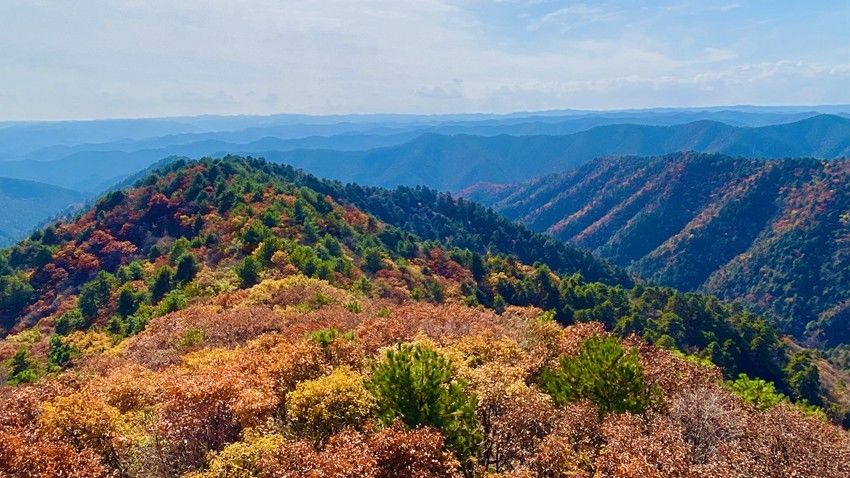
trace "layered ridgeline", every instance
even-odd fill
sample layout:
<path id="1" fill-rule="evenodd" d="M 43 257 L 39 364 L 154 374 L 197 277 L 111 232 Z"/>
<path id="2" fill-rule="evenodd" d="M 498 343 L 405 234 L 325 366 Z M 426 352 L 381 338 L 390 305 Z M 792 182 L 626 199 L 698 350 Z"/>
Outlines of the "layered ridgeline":
<path id="1" fill-rule="evenodd" d="M 178 134 L 91 144 L 74 144 L 63 129 L 51 124 L 0 128 L 0 159 L 3 176 L 31 180 L 97 194 L 165 157 L 182 156 L 193 158 L 230 154 L 251 154 L 298 167 L 323 177 L 383 187 L 422 185 L 446 191 L 456 191 L 479 182 L 518 182 L 540 175 L 560 172 L 600 156 L 629 154 L 653 155 L 692 150 L 764 158 L 807 156 L 828 159 L 846 155 L 850 146 L 850 119 L 841 116 L 819 115 L 788 123 L 763 125 L 765 121 L 784 122 L 799 118 L 793 115 L 756 120 L 757 127 L 736 126 L 706 119 L 710 118 L 740 124 L 741 116 L 733 112 L 693 112 L 685 114 L 599 115 L 571 118 L 508 118 L 440 124 L 437 117 L 432 125 L 423 118 L 412 124 L 363 124 L 351 123 L 308 125 L 288 124 L 249 128 L 244 130 Z M 130 137 L 169 126 L 167 122 L 144 122 L 129 129 L 133 122 L 102 126 L 107 130 L 118 127 Z M 96 122 L 68 129 L 80 132 L 79 138 L 100 138 Z M 3 148 L 26 153 L 16 161 L 4 156 Z M 0 224 L 0 232 L 19 239 L 24 236 Z M 70 143 L 43 147 L 52 138 Z M 198 125 L 178 124 L 174 128 L 192 128 Z M 743 123 L 753 124 L 753 117 Z"/>
<path id="2" fill-rule="evenodd" d="M 82 191 L 101 192 L 123 178 L 169 156 L 201 157 L 231 154 L 254 154 L 298 167 L 323 177 L 383 187 L 423 185 L 452 192 L 482 181 L 515 182 L 543 174 L 556 173 L 598 157 L 609 155 L 656 155 L 688 150 L 763 158 L 802 156 L 829 159 L 847 155 L 850 150 L 850 118 L 833 115 L 819 115 L 788 123 L 793 117 L 772 119 L 778 123 L 751 127 L 734 125 L 735 116 L 713 115 L 706 112 L 658 117 L 631 116 L 592 117 L 560 123 L 532 117 L 532 123 L 504 121 L 457 123 L 427 127 L 421 124 L 360 126 L 347 123 L 336 125 L 286 125 L 233 132 L 213 132 L 69 146 L 56 145 L 27 152 L 23 160 L 3 161 L 3 176 L 40 181 Z M 61 132 L 50 128 L 38 135 L 39 141 L 50 141 L 50 134 L 62 139 Z M 1 148 L 12 140 L 0 134 L 0 160 L 5 159 Z"/>
<path id="3" fill-rule="evenodd" d="M 0 234 L 0 247 L 10 245 L 30 232 L 35 226 L 53 218 L 59 212 L 76 206 L 81 207 L 87 199 L 87 194 L 47 184 L 30 181 L 0 177 Z"/>
<path id="4" fill-rule="evenodd" d="M 850 119 L 831 115 L 820 115 L 792 123 L 755 127 L 737 127 L 713 121 L 700 121 L 669 126 L 630 124 L 605 125 L 566 135 L 488 136 L 427 134 L 400 145 L 363 151 L 300 150 L 285 152 L 263 152 L 264 157 L 296 166 L 325 177 L 380 186 L 423 185 L 447 191 L 457 191 L 479 182 L 518 182 L 542 174 L 558 173 L 596 158 L 611 155 L 659 155 L 683 151 L 718 153 L 754 158 L 777 158 L 800 156 L 830 159 L 850 155 Z"/>
<path id="5" fill-rule="evenodd" d="M 563 244 L 532 233 L 475 204 L 422 188 L 391 191 L 330 182 L 263 161 L 233 158 L 171 163 L 126 190 L 109 193 L 77 219 L 53 225 L 0 254 L 0 305 L 7 334 L 0 344 L 4 385 L 0 387 L 0 475 L 42 477 L 151 476 L 482 476 L 487 472 L 529 476 L 781 476 L 847 477 L 850 438 L 824 417 L 842 420 L 847 411 L 842 378 L 804 349 L 785 344 L 768 321 L 708 296 L 634 284 L 620 270 Z"/>
<path id="6" fill-rule="evenodd" d="M 850 296 L 850 256 L 846 253 L 850 232 L 850 160 L 789 159 L 764 161 L 689 153 L 650 158 L 599 159 L 571 171 L 512 186 L 482 186 L 468 190 L 467 196 L 494 206 L 496 210 L 535 229 L 592 250 L 650 280 L 687 290 L 701 290 L 729 298 L 741 298 L 778 318 L 784 330 L 830 347 L 850 342 L 847 307 Z"/>

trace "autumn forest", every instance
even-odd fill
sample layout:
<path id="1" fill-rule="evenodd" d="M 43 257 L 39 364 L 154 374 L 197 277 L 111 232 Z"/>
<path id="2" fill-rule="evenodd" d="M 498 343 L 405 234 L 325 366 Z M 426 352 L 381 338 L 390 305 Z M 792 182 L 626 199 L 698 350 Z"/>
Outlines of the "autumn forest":
<path id="1" fill-rule="evenodd" d="M 518 225 L 473 202 L 422 187 L 383 189 L 320 179 L 293 168 L 255 159 L 230 156 L 222 159 L 174 160 L 101 197 L 89 209 L 46 226 L 0 254 L 0 357 L 4 384 L 0 390 L 0 476 L 49 477 L 516 477 L 727 477 L 846 476 L 850 473 L 847 394 L 841 369 L 784 336 L 775 322 L 738 303 L 655 285 L 591 254 Z"/>

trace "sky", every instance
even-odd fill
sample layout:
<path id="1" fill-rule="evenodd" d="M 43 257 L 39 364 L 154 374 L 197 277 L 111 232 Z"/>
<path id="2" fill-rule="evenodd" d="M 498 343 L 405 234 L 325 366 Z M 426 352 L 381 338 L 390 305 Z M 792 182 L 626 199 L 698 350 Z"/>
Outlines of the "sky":
<path id="1" fill-rule="evenodd" d="M 850 1 L 767 1 L 681 0 L 586 2 L 534 0 L 333 0 L 311 1 L 257 0 L 1 0 L 0 11 L 0 120 L 75 119 L 221 114 L 307 113 L 311 114 L 508 112 L 559 109 L 609 109 L 753 104 L 758 105 L 850 104 Z"/>

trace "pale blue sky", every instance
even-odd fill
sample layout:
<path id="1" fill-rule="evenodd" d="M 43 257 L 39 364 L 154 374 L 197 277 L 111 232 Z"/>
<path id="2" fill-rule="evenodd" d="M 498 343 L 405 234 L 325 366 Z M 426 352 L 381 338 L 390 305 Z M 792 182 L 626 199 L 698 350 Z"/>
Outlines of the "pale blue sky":
<path id="1" fill-rule="evenodd" d="M 160 116 L 211 113 L 226 114 L 407 112 L 411 113 L 500 112 L 569 108 L 606 109 L 663 106 L 829 104 L 850 103 L 850 1 L 717 1 L 701 0 L 581 2 L 536 0 L 477 1 L 473 0 L 338 0 L 318 1 L 244 0 L 2 0 L 0 10 L 0 120 Z"/>

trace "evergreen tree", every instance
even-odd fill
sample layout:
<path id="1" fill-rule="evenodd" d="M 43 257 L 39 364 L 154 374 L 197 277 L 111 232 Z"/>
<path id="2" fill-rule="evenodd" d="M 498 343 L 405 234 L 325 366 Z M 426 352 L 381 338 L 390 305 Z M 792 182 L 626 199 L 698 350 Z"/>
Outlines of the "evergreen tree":
<path id="1" fill-rule="evenodd" d="M 0 276 L 0 327 L 8 328 L 21 311 L 32 301 L 34 294 L 34 289 L 26 280 L 22 275 L 18 274 Z"/>
<path id="2" fill-rule="evenodd" d="M 822 404 L 820 378 L 818 368 L 814 362 L 814 358 L 811 351 L 802 351 L 794 355 L 785 369 L 791 396 L 796 401 L 805 400 L 811 404 L 818 405 Z"/>
<path id="3" fill-rule="evenodd" d="M 9 376 L 8 383 L 13 384 L 26 383 L 35 381 L 38 375 L 35 364 L 31 360 L 28 350 L 26 348 L 20 347 L 9 362 Z"/>
<path id="4" fill-rule="evenodd" d="M 176 262 L 176 270 L 174 278 L 177 283 L 184 284 L 192 281 L 197 273 L 199 268 L 197 260 L 193 254 L 189 253 L 185 253 L 179 257 Z"/>
<path id="5" fill-rule="evenodd" d="M 107 304 L 114 281 L 114 276 L 104 271 L 100 271 L 94 279 L 83 285 L 78 300 L 79 309 L 86 318 L 91 318 L 97 315 L 98 311 Z"/>
<path id="6" fill-rule="evenodd" d="M 637 352 L 633 350 L 625 351 L 617 339 L 612 337 L 591 337 L 584 342 L 575 357 L 562 357 L 559 368 L 554 370 L 545 370 L 540 379 L 541 385 L 552 397 L 557 405 L 587 399 L 597 405 L 600 416 L 621 412 L 643 413 L 652 402 L 652 390 L 645 381 L 642 368 Z"/>
<path id="7" fill-rule="evenodd" d="M 66 335 L 75 330 L 83 328 L 85 325 L 85 318 L 78 308 L 72 308 L 61 315 L 57 320 L 54 327 L 56 333 L 60 335 Z"/>
<path id="8" fill-rule="evenodd" d="M 485 261 L 481 255 L 473 252 L 471 259 L 471 271 L 475 280 L 479 282 L 486 276 L 487 270 Z"/>
<path id="9" fill-rule="evenodd" d="M 248 256 L 235 268 L 240 281 L 240 286 L 243 288 L 248 288 L 258 283 L 261 267 L 260 263 L 254 256 Z"/>
<path id="10" fill-rule="evenodd" d="M 116 306 L 116 312 L 122 317 L 127 317 L 136 312 L 140 304 L 141 299 L 130 284 L 126 284 L 120 288 Z"/>
<path id="11" fill-rule="evenodd" d="M 379 270 L 383 268 L 383 255 L 380 249 L 376 247 L 371 247 L 363 250 L 363 262 L 364 260 L 363 268 L 368 271 L 374 274 Z"/>
<path id="12" fill-rule="evenodd" d="M 150 288 L 151 299 L 154 303 L 158 301 L 173 288 L 174 278 L 174 273 L 171 267 L 163 266 L 157 270 Z"/>
<path id="13" fill-rule="evenodd" d="M 172 263 L 176 263 L 182 256 L 188 252 L 191 245 L 189 240 L 185 237 L 181 237 L 175 241 L 172 247 L 169 257 Z"/>
<path id="14" fill-rule="evenodd" d="M 480 431 L 475 417 L 476 398 L 465 391 L 465 383 L 452 377 L 452 369 L 448 361 L 432 349 L 418 345 L 400 344 L 397 348 L 388 351 L 383 360 L 374 366 L 367 387 L 376 398 L 379 417 L 386 425 L 399 418 L 409 427 L 432 426 L 442 430 L 449 446 L 462 461 L 472 456 L 480 440 Z"/>
<path id="15" fill-rule="evenodd" d="M 51 338 L 50 343 L 50 347 L 48 351 L 48 363 L 56 367 L 63 367 L 70 361 L 72 352 L 73 351 L 72 347 L 62 342 L 61 335 L 55 334 Z"/>

